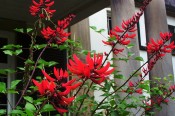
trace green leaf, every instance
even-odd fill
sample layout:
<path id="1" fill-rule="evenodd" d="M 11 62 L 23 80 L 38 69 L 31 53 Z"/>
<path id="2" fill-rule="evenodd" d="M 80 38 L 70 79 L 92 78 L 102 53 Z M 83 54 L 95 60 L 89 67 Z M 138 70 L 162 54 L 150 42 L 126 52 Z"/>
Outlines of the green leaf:
<path id="1" fill-rule="evenodd" d="M 99 33 L 105 32 L 105 29 L 101 29 L 95 32 Z"/>
<path id="2" fill-rule="evenodd" d="M 82 96 L 78 96 L 76 99 L 76 101 L 81 101 L 87 97 L 87 95 L 80 95 Z"/>
<path id="3" fill-rule="evenodd" d="M 12 109 L 11 114 L 19 114 L 24 115 L 24 114 L 22 110 L 13 110 Z"/>
<path id="4" fill-rule="evenodd" d="M 8 88 L 7 93 L 16 94 L 17 93 L 18 95 L 18 91 L 17 91 L 13 89 L 9 89 Z"/>
<path id="5" fill-rule="evenodd" d="M 20 80 L 15 80 L 11 82 L 11 87 L 9 88 L 13 89 L 17 88 L 16 87 L 19 83 L 20 82 L 22 81 Z"/>
<path id="6" fill-rule="evenodd" d="M 37 110 L 36 109 L 34 105 L 28 102 L 27 102 L 25 106 L 25 110 L 26 109 L 33 112 Z"/>
<path id="7" fill-rule="evenodd" d="M 33 61 L 29 59 L 28 58 L 25 62 L 25 64 L 34 64 L 34 61 Z"/>
<path id="8" fill-rule="evenodd" d="M 5 93 L 6 89 L 6 83 L 2 82 L 0 82 L 0 93 Z"/>
<path id="9" fill-rule="evenodd" d="M 20 55 L 18 54 L 22 53 L 22 48 L 21 50 L 22 46 L 20 45 L 9 44 L 4 46 L 0 49 L 3 49 L 3 52 L 8 55 L 12 56 L 13 55 Z"/>
<path id="10" fill-rule="evenodd" d="M 35 102 L 32 102 L 36 105 L 42 104 L 44 101 L 45 100 L 47 99 L 45 98 L 39 98 L 33 101 Z"/>
<path id="11" fill-rule="evenodd" d="M 45 48 L 47 45 L 48 44 L 39 44 L 41 45 L 37 44 L 33 47 L 38 50 Z"/>
<path id="12" fill-rule="evenodd" d="M 132 52 L 128 52 L 128 57 L 130 57 L 134 55 L 134 53 Z"/>
<path id="13" fill-rule="evenodd" d="M 15 50 L 14 55 L 18 55 L 22 53 L 23 52 L 22 49 L 17 49 L 19 50 Z"/>
<path id="14" fill-rule="evenodd" d="M 126 77 L 121 74 L 117 74 L 119 75 L 114 75 L 114 78 L 121 79 L 126 79 L 124 78 Z"/>
<path id="15" fill-rule="evenodd" d="M 54 61 L 50 61 L 49 63 L 48 61 L 48 65 L 49 67 L 54 66 L 57 64 L 58 64 L 58 63 Z"/>
<path id="16" fill-rule="evenodd" d="M 31 110 L 27 109 L 25 109 L 25 110 L 27 114 L 27 116 L 34 116 L 34 114 Z"/>
<path id="17" fill-rule="evenodd" d="M 33 103 L 33 98 L 29 96 L 24 96 L 24 99 L 29 102 L 32 103 Z"/>
<path id="18" fill-rule="evenodd" d="M 4 54 L 12 56 L 13 55 L 13 51 L 9 50 L 4 50 L 4 52 L 3 50 Z"/>
<path id="19" fill-rule="evenodd" d="M 126 62 L 128 62 L 129 59 L 127 58 L 120 58 L 118 59 Z"/>
<path id="20" fill-rule="evenodd" d="M 33 29 L 31 28 L 27 28 L 27 33 L 31 32 Z"/>
<path id="21" fill-rule="evenodd" d="M 94 26 L 91 26 L 89 27 L 95 31 L 98 29 Z"/>
<path id="22" fill-rule="evenodd" d="M 135 46 L 134 44 L 131 44 L 127 45 L 127 48 L 130 49 Z"/>
<path id="23" fill-rule="evenodd" d="M 135 57 L 135 60 L 140 61 L 144 61 L 142 57 L 138 56 L 139 57 Z"/>
<path id="24" fill-rule="evenodd" d="M 15 71 L 16 70 L 8 69 L 0 69 L 0 74 L 4 75 L 8 75 L 10 73 L 14 73 Z"/>
<path id="25" fill-rule="evenodd" d="M 24 33 L 24 29 L 22 28 L 18 28 L 20 29 L 17 28 L 13 30 L 17 31 L 16 32 Z"/>
<path id="26" fill-rule="evenodd" d="M 26 69 L 23 67 L 17 67 L 18 69 L 24 71 Z"/>
<path id="27" fill-rule="evenodd" d="M 0 115 L 6 114 L 6 109 L 0 109 Z"/>
<path id="28" fill-rule="evenodd" d="M 41 112 L 44 112 L 55 111 L 55 109 L 51 104 L 47 104 L 42 108 Z"/>
<path id="29" fill-rule="evenodd" d="M 43 67 L 48 67 L 55 66 L 57 63 L 58 65 L 58 63 L 54 61 L 50 61 L 48 62 L 42 59 L 41 58 L 38 62 L 38 66 L 36 66 L 40 69 L 43 69 Z"/>
<path id="30" fill-rule="evenodd" d="M 23 47 L 21 45 L 9 44 L 8 45 L 4 45 L 1 49 L 8 49 L 13 50 L 15 47 L 15 49 L 19 49 Z"/>

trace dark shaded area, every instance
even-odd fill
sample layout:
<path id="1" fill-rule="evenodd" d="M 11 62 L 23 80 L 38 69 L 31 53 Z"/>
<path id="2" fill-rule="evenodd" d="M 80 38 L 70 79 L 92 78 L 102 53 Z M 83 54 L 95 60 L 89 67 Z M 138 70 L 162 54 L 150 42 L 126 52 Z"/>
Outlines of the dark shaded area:
<path id="1" fill-rule="evenodd" d="M 2 49 L 0 49 L 0 63 L 7 63 L 7 55 L 4 54 Z M 0 48 L 1 48 L 5 45 L 7 45 L 8 41 L 8 39 L 6 38 L 1 38 L 0 36 Z"/>
<path id="2" fill-rule="evenodd" d="M 67 55 L 66 57 L 67 52 L 65 50 L 63 51 L 57 50 L 59 49 L 48 48 L 43 54 L 41 58 L 45 60 L 46 61 L 55 61 L 59 63 L 60 64 L 56 65 L 57 68 L 61 68 L 66 69 L 67 59 Z M 28 49 L 31 42 L 30 36 L 26 35 L 28 34 L 17 33 L 17 38 L 16 43 L 23 46 L 23 53 L 19 55 L 21 58 L 16 57 L 17 62 L 16 66 L 19 67 L 24 67 L 25 63 L 24 64 L 25 60 L 23 60 L 20 58 L 27 59 L 29 56 L 29 49 Z M 36 40 L 36 44 L 46 44 L 47 42 L 44 38 L 40 37 L 37 37 Z M 36 79 L 37 76 L 40 76 L 44 78 L 43 74 L 42 74 L 40 69 L 36 69 L 35 73 L 34 74 L 33 79 Z M 42 50 L 39 50 L 34 52 L 34 61 L 36 61 L 41 51 Z M 16 76 L 17 79 L 22 79 L 24 74 L 22 71 L 21 73 L 17 73 Z M 46 68 L 45 68 L 47 73 L 53 73 L 53 67 L 48 67 Z M 22 83 L 17 87 L 21 90 L 23 87 L 23 83 Z M 35 100 L 37 97 L 36 93 L 35 92 L 32 96 Z M 15 98 L 17 98 L 16 101 L 18 101 L 20 94 Z M 54 114 L 58 112 L 53 112 L 53 114 L 51 112 L 51 116 L 52 115 L 56 115 Z M 47 116 L 47 113 L 44 113 L 43 116 Z"/>

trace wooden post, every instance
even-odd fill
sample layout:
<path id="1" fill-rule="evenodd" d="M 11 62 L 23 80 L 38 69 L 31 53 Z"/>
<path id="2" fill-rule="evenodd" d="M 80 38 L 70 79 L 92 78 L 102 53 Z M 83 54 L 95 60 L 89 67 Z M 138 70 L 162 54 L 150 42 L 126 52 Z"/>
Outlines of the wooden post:
<path id="1" fill-rule="evenodd" d="M 135 5 L 134 0 L 111 0 L 111 4 L 112 18 L 112 27 L 119 26 L 121 26 L 122 22 L 122 20 L 127 20 L 131 18 L 135 13 Z M 134 60 L 129 60 L 128 62 L 122 61 L 114 61 L 114 65 L 118 66 L 116 68 L 117 71 L 120 71 L 120 74 L 124 75 L 126 78 L 127 80 L 131 74 L 140 67 L 140 62 Z M 136 38 L 131 40 L 131 43 L 135 45 L 133 48 L 129 49 L 126 48 L 124 51 L 125 52 L 120 53 L 123 55 L 120 55 L 120 54 L 116 56 L 114 54 L 114 58 L 120 58 L 124 57 L 128 55 L 128 52 L 132 52 L 136 54 L 133 57 L 133 59 L 137 56 L 140 56 L 139 51 L 138 39 L 136 36 Z M 117 78 L 116 83 L 118 86 L 122 85 L 125 81 L 125 80 L 118 79 Z M 135 113 L 139 110 L 135 109 L 131 109 L 132 110 L 131 112 Z M 117 45 L 116 48 L 123 48 L 123 46 Z M 125 94 L 121 94 L 120 93 L 121 97 L 125 97 L 127 95 Z M 137 114 L 140 115 L 141 115 L 143 111 L 143 109 Z M 131 80 L 138 80 L 138 78 L 134 79 L 134 78 Z M 137 33 L 136 31 L 135 33 Z"/>
<path id="2" fill-rule="evenodd" d="M 112 25 L 113 27 L 117 26 L 121 26 L 122 22 L 122 20 L 126 20 L 131 18 L 134 15 L 135 11 L 135 7 L 134 0 L 111 0 L 112 17 Z M 131 73 L 135 70 L 139 68 L 140 64 L 140 62 L 132 60 L 127 61 L 129 62 L 121 61 L 115 61 L 114 64 L 117 65 L 116 71 L 117 70 L 121 71 L 121 72 L 124 76 L 128 78 Z M 132 57 L 139 56 L 139 50 L 138 39 L 136 36 L 136 38 L 131 40 L 131 43 L 135 45 L 133 48 L 124 50 L 124 53 L 123 51 L 121 56 L 120 54 L 116 56 L 113 57 L 120 58 L 128 55 L 128 52 L 133 52 L 136 54 Z M 122 46 L 117 46 L 115 47 L 119 48 Z M 121 83 L 123 82 L 119 83 L 119 85 L 123 84 Z"/>
<path id="3" fill-rule="evenodd" d="M 80 40 L 81 45 L 82 43 L 82 49 L 89 50 L 91 49 L 90 40 L 90 34 L 89 19 L 87 18 L 71 26 L 70 30 L 71 32 L 71 39 L 74 39 L 76 42 L 79 38 Z M 82 55 L 81 57 L 84 61 L 86 59 L 82 58 Z"/>
<path id="4" fill-rule="evenodd" d="M 166 13 L 165 4 L 164 0 L 152 0 L 152 1 L 148 6 L 146 9 L 145 13 L 145 17 L 146 35 L 147 40 L 148 42 L 150 38 L 158 39 L 160 38 L 159 35 L 160 32 L 167 32 L 168 30 L 167 20 Z M 169 74 L 173 74 L 172 60 L 172 56 L 169 54 L 161 60 L 157 62 L 153 69 L 150 73 L 150 79 L 153 80 L 154 76 L 163 78 Z M 156 113 L 156 116 L 171 116 L 175 114 L 175 103 L 171 103 L 174 101 L 170 101 L 168 105 L 162 105 L 163 109 L 159 112 Z M 164 83 L 163 80 L 162 83 Z M 172 81 L 174 81 L 173 79 Z M 153 86 L 152 84 L 151 86 Z"/>
<path id="5" fill-rule="evenodd" d="M 86 50 L 90 50 L 91 49 L 90 40 L 90 34 L 89 19 L 87 18 L 71 26 L 70 30 L 71 34 L 71 39 L 74 39 L 76 41 L 80 39 L 80 43 L 82 44 L 82 49 Z M 88 116 L 90 115 L 90 110 L 91 108 L 89 107 L 88 111 L 84 113 L 79 114 L 79 115 Z M 85 61 L 85 57 L 84 56 L 86 55 L 80 55 L 82 54 L 78 55 L 81 60 Z M 83 89 L 77 94 L 79 95 L 83 95 L 84 93 Z M 93 92 L 90 92 L 89 95 L 93 95 Z M 74 116 L 73 114 L 70 116 Z M 86 92 L 86 89 L 85 90 Z"/>

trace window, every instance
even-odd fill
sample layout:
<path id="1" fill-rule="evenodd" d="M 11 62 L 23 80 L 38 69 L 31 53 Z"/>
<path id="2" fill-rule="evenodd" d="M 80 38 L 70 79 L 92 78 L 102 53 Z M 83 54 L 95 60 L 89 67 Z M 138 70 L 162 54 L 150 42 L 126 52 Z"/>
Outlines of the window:
<path id="1" fill-rule="evenodd" d="M 175 26 L 169 25 L 168 24 L 169 32 L 171 32 L 173 35 L 171 39 L 171 43 L 173 40 L 175 43 Z M 175 48 L 172 52 L 172 55 L 175 55 Z"/>

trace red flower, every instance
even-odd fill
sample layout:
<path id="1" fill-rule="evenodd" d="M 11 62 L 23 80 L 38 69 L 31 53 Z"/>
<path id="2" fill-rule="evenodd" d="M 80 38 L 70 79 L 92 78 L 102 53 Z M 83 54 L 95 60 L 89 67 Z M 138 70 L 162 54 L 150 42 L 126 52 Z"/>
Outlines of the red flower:
<path id="1" fill-rule="evenodd" d="M 49 39 L 55 37 L 56 35 L 56 31 L 52 29 L 49 27 L 45 28 L 43 28 L 42 32 L 41 30 L 41 35 L 42 33 L 45 39 Z"/>
<path id="2" fill-rule="evenodd" d="M 129 87 L 134 87 L 134 85 L 132 81 L 129 81 L 128 85 L 129 83 Z"/>
<path id="3" fill-rule="evenodd" d="M 55 42 L 58 44 L 61 44 L 65 42 L 70 34 L 70 33 L 64 31 L 64 28 L 65 30 L 68 26 L 70 22 L 75 16 L 76 15 L 72 15 L 72 14 L 70 15 L 66 18 L 62 20 L 60 20 L 59 19 L 58 24 L 56 28 L 57 29 L 52 29 L 52 28 L 48 26 L 47 28 L 43 28 L 41 32 L 41 33 L 44 37 L 46 40 L 52 39 L 56 41 Z"/>
<path id="4" fill-rule="evenodd" d="M 38 4 L 35 0 L 32 0 L 33 5 L 30 6 L 30 10 L 29 10 L 31 14 L 31 15 L 36 16 L 37 15 L 41 17 L 39 18 L 42 18 L 45 17 L 43 13 L 41 12 L 45 11 L 47 12 L 47 16 L 48 14 L 51 18 L 53 14 L 56 10 L 50 10 L 50 8 L 54 3 L 54 1 L 46 0 L 40 0 Z M 42 9 L 46 9 L 44 10 L 42 11 Z M 42 17 L 41 16 L 42 13 Z"/>
<path id="5" fill-rule="evenodd" d="M 158 53 L 162 56 L 164 56 L 166 52 L 167 53 L 171 53 L 171 52 L 175 47 L 174 42 L 172 42 L 169 44 L 165 44 L 172 36 L 172 34 L 170 33 L 160 33 L 161 39 L 156 41 L 153 40 L 155 39 L 151 39 L 151 42 L 148 43 L 147 48 L 147 52 L 151 54 Z"/>
<path id="6" fill-rule="evenodd" d="M 140 94 L 144 93 L 142 91 L 144 90 L 142 88 L 138 88 L 140 89 L 135 90 L 136 93 Z"/>
<path id="7" fill-rule="evenodd" d="M 38 81 L 37 81 L 33 79 L 34 80 L 32 80 L 35 85 L 37 86 L 38 90 L 39 91 L 41 95 L 47 95 L 53 93 L 54 93 L 56 86 L 57 85 L 53 82 L 49 82 L 48 80 L 42 80 L 40 84 Z"/>
<path id="8" fill-rule="evenodd" d="M 54 72 L 53 72 L 56 78 L 54 78 L 52 77 L 43 70 L 42 71 L 43 74 L 46 79 L 41 81 L 41 83 L 33 79 L 33 83 L 37 86 L 38 90 L 41 95 L 44 95 L 48 97 L 49 101 L 58 112 L 61 113 L 67 112 L 67 110 L 65 106 L 69 105 L 74 99 L 74 97 L 67 98 L 67 96 L 70 92 L 78 87 L 82 84 L 81 82 L 75 83 L 76 79 L 74 79 L 67 81 L 68 77 L 69 76 L 67 71 L 63 71 L 62 69 L 56 69 L 54 66 Z"/>
<path id="9" fill-rule="evenodd" d="M 83 63 L 74 53 L 73 58 L 74 60 L 69 59 L 69 64 L 67 65 L 69 70 L 74 74 L 78 75 L 80 78 L 91 79 L 94 83 L 99 84 L 101 84 L 106 78 L 108 76 L 114 71 L 114 68 L 110 69 L 109 70 L 110 65 L 109 61 L 105 66 L 102 66 L 103 55 L 99 54 L 94 54 L 94 56 L 92 59 L 89 52 L 88 55 L 86 57 L 86 63 Z"/>

